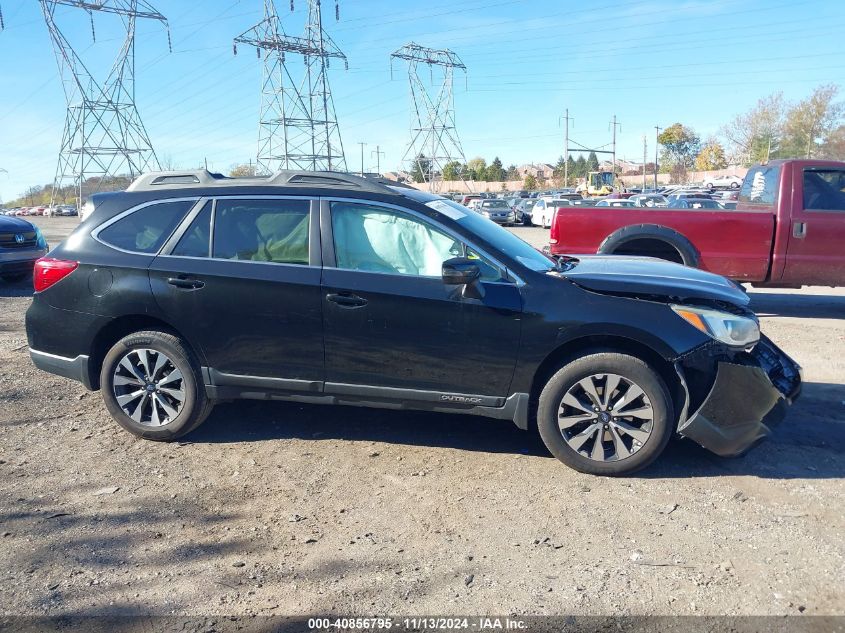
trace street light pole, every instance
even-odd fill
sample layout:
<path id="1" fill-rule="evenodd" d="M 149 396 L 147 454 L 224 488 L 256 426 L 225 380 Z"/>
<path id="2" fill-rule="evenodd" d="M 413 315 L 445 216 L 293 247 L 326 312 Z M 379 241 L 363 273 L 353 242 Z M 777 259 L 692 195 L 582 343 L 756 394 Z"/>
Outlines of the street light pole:
<path id="1" fill-rule="evenodd" d="M 380 151 L 380 147 L 381 146 L 377 145 L 375 150 L 371 152 L 371 155 L 375 155 L 377 162 L 377 173 L 381 176 L 380 167 L 380 157 L 386 154 L 384 153 L 386 152 Z"/>
<path id="2" fill-rule="evenodd" d="M 571 119 L 574 123 L 574 119 L 569 116 L 567 108 L 563 117 L 565 124 L 565 134 L 564 157 L 564 187 L 568 186 L 568 160 L 569 156 L 568 152 L 569 136 L 569 123 Z"/>
<path id="3" fill-rule="evenodd" d="M 656 191 L 658 187 L 658 180 L 657 182 L 658 174 L 658 159 L 659 137 L 659 132 L 663 129 L 655 125 L 656 135 L 655 155 L 654 170 L 654 187 Z"/>
<path id="4" fill-rule="evenodd" d="M 361 177 L 364 177 L 364 147 L 368 144 L 363 142 L 362 142 L 357 143 L 361 146 L 361 169 L 360 173 Z"/>
<path id="5" fill-rule="evenodd" d="M 643 183 L 643 192 L 645 191 L 646 185 L 646 171 L 647 149 L 647 141 L 645 133 L 643 136 L 643 165 L 642 169 Z"/>

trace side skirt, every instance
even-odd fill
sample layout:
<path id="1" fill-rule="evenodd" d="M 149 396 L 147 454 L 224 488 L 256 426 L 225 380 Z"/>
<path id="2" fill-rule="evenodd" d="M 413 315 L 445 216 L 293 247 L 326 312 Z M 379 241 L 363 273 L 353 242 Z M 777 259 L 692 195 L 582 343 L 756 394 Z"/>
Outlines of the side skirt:
<path id="1" fill-rule="evenodd" d="M 332 404 L 401 410 L 413 410 L 474 415 L 513 421 L 518 428 L 527 430 L 529 397 L 528 393 L 515 393 L 505 398 L 493 396 L 447 393 L 432 391 L 337 383 L 227 374 L 204 366 L 202 372 L 208 397 L 214 400 L 248 399 L 289 401 L 316 404 Z"/>

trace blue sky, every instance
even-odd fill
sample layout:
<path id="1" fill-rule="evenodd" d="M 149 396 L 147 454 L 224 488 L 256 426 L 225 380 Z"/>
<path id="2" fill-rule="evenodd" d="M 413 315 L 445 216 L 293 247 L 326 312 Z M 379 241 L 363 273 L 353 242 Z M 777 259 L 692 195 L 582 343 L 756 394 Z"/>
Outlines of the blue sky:
<path id="1" fill-rule="evenodd" d="M 380 145 L 382 170 L 397 168 L 409 139 L 409 97 L 405 69 L 396 63 L 391 80 L 389 54 L 407 42 L 455 50 L 468 67 L 467 79 L 456 77 L 455 96 L 458 131 L 468 159 L 480 155 L 489 161 L 497 154 L 506 165 L 535 161 L 554 162 L 563 151 L 563 130 L 558 119 L 566 107 L 574 121 L 571 139 L 594 148 L 611 143 L 610 121 L 615 113 L 622 125 L 618 138 L 618 157 L 642 158 L 642 136 L 647 135 L 649 156 L 654 154 L 654 127 L 681 121 L 706 138 L 734 115 L 753 106 L 758 98 L 781 89 L 788 100 L 802 98 L 820 83 L 845 84 L 842 37 L 845 27 L 845 3 L 840 0 L 650 0 L 575 2 L 567 0 L 340 0 L 340 21 L 335 23 L 333 0 L 324 0 L 325 28 L 348 57 L 350 69 L 333 64 L 330 77 L 349 168 L 360 169 L 360 142 L 366 142 L 366 169 L 376 166 L 371 151 Z M 242 46 L 234 57 L 231 39 L 262 19 L 262 0 L 151 0 L 170 21 L 174 53 L 168 53 L 165 30 L 158 22 L 140 22 L 136 48 L 137 105 L 157 153 L 182 167 L 194 167 L 207 158 L 209 166 L 220 171 L 255 157 L 261 64 L 252 50 Z M 14 198 L 30 185 L 52 182 L 65 114 L 65 103 L 51 43 L 36 0 L 0 0 L 7 27 L 0 34 L 0 169 L 0 200 Z M 117 45 L 119 21 L 114 16 L 95 15 L 97 43 L 92 45 L 90 24 L 84 11 L 59 7 L 58 24 L 95 72 L 105 72 Z M 295 12 L 289 13 L 289 0 L 275 0 L 287 33 L 300 35 L 304 28 L 306 0 L 294 0 Z"/>

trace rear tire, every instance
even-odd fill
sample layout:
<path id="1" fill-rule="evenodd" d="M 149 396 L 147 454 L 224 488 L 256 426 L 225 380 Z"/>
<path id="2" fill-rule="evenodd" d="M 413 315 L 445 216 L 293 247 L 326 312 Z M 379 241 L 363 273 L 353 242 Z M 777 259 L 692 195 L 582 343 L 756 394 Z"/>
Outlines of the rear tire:
<path id="1" fill-rule="evenodd" d="M 159 331 L 150 330 L 133 333 L 118 341 L 104 357 L 100 377 L 100 384 L 105 405 L 112 417 L 125 429 L 136 436 L 158 441 L 169 441 L 184 435 L 195 429 L 207 418 L 213 407 L 213 402 L 207 397 L 201 376 L 199 363 L 185 342 L 177 336 Z"/>
<path id="2" fill-rule="evenodd" d="M 648 466 L 662 453 L 672 435 L 675 421 L 672 402 L 667 387 L 659 374 L 643 361 L 635 357 L 619 353 L 601 352 L 582 357 L 564 366 L 550 378 L 540 395 L 537 416 L 539 433 L 550 452 L 563 463 L 580 472 L 597 475 L 612 476 L 628 475 Z"/>

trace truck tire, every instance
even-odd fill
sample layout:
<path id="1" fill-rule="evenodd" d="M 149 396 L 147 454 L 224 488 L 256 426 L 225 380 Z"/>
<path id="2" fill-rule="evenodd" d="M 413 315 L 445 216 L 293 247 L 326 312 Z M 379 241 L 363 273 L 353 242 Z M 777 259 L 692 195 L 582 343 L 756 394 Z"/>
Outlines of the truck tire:
<path id="1" fill-rule="evenodd" d="M 157 441 L 169 441 L 186 434 L 198 427 L 211 412 L 214 403 L 207 397 L 197 360 L 185 342 L 178 337 L 161 331 L 150 330 L 135 332 L 119 340 L 106 354 L 101 368 L 100 383 L 105 405 L 112 417 L 124 428 L 136 436 Z"/>
<path id="2" fill-rule="evenodd" d="M 662 453 L 673 433 L 675 422 L 673 404 L 666 385 L 658 373 L 641 359 L 621 353 L 601 352 L 582 357 L 564 366 L 550 378 L 540 394 L 537 413 L 538 430 L 549 451 L 566 465 L 580 472 L 608 476 L 628 475 L 649 465 Z"/>
<path id="3" fill-rule="evenodd" d="M 617 230 L 605 239 L 599 247 L 598 253 L 635 256 L 649 256 L 671 261 L 695 268 L 699 267 L 699 255 L 697 250 L 688 238 L 673 229 L 659 225 L 640 224 L 627 226 Z"/>

